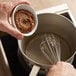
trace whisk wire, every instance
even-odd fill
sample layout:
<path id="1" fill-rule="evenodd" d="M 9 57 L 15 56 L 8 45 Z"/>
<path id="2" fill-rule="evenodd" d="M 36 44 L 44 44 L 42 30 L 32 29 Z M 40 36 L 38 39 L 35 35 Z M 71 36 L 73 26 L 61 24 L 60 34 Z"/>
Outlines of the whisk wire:
<path id="1" fill-rule="evenodd" d="M 60 49 L 61 51 L 60 47 L 60 43 L 59 39 L 52 34 L 44 34 L 44 41 L 43 39 L 40 45 L 40 48 L 43 53 L 48 60 L 53 64 L 57 62 L 58 61 L 60 61 L 60 54 L 61 56 L 60 52 L 61 54 Z"/>

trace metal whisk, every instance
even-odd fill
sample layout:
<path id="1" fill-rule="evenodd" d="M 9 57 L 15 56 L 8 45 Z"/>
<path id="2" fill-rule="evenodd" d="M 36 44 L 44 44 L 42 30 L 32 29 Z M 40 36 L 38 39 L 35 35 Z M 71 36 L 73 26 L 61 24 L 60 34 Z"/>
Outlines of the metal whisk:
<path id="1" fill-rule="evenodd" d="M 60 61 L 61 54 L 60 41 L 58 37 L 53 34 L 44 34 L 44 39 L 42 39 L 42 41 L 40 45 L 40 48 L 42 52 L 45 56 L 51 63 L 52 64 L 54 64 L 58 62 L 56 61 Z"/>

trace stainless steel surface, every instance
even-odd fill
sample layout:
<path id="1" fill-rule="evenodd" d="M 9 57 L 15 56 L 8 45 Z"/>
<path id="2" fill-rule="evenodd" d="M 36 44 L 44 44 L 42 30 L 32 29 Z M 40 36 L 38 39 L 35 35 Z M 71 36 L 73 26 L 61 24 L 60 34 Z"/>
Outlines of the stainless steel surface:
<path id="1" fill-rule="evenodd" d="M 32 64 L 35 64 L 46 67 L 51 65 L 49 64 L 43 64 L 39 61 L 36 61 L 33 57 L 33 56 L 37 58 L 38 60 L 38 58 L 41 59 L 38 57 L 41 57 L 41 55 L 38 51 L 36 55 L 36 53 L 34 54 L 31 50 L 31 54 L 34 55 L 30 57 L 30 55 L 28 55 L 25 53 L 26 51 L 27 46 L 30 40 L 38 34 L 49 32 L 52 32 L 60 36 L 66 40 L 67 43 L 68 41 L 69 49 L 71 51 L 68 51 L 68 55 L 64 55 L 67 54 L 63 51 L 65 51 L 65 47 L 63 50 L 62 48 L 62 60 L 65 61 L 69 61 L 70 62 L 74 59 L 75 51 L 76 45 L 75 47 L 76 43 L 76 30 L 72 22 L 68 19 L 62 16 L 55 14 L 49 13 L 45 13 L 43 14 L 39 14 L 38 17 L 39 21 L 38 25 L 39 23 L 37 31 L 31 36 L 30 37 L 26 37 L 22 40 L 20 40 L 18 41 L 19 45 L 20 51 L 23 55 L 25 59 L 28 59 L 31 64 L 32 61 Z M 35 52 L 37 51 L 36 49 Z M 35 47 L 37 47 L 36 45 Z"/>

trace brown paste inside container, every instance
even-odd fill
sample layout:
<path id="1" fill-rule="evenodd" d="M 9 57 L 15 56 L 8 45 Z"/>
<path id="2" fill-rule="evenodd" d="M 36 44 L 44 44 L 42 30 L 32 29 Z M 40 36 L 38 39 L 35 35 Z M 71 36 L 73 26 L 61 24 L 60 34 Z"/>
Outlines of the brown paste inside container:
<path id="1" fill-rule="evenodd" d="M 15 13 L 14 18 L 16 26 L 20 31 L 20 32 L 24 33 L 28 33 L 33 30 L 34 26 L 35 26 L 35 22 L 33 14 L 28 11 L 22 9 L 20 10 L 19 10 Z"/>

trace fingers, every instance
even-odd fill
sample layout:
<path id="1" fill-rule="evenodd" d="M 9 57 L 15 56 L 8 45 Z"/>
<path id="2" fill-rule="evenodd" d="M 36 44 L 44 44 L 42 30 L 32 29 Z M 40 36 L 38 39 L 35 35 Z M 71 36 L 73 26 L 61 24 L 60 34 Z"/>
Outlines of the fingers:
<path id="1" fill-rule="evenodd" d="M 7 32 L 7 33 L 16 38 L 20 40 L 22 40 L 24 36 L 23 36 L 21 32 L 20 32 L 16 29 L 11 26 L 7 28 L 9 29 L 5 31 Z"/>
<path id="2" fill-rule="evenodd" d="M 11 1 L 10 0 L 7 0 L 3 2 L 0 2 L 0 11 L 2 15 L 0 16 L 0 21 L 2 21 L 2 23 L 0 23 L 0 30 L 6 32 L 9 34 L 18 39 L 23 39 L 23 36 L 22 33 L 20 33 L 17 29 L 14 28 L 8 23 L 8 20 L 12 10 L 15 6 L 22 3 L 29 4 L 31 3 L 25 0 L 11 0 Z M 1 16 L 2 16 L 2 19 L 1 19 Z M 4 12 L 2 13 L 2 12 Z M 3 15 L 3 16 L 2 16 Z"/>
<path id="3" fill-rule="evenodd" d="M 61 61 L 62 62 L 57 62 L 57 64 L 52 66 L 52 68 L 50 68 L 48 73 L 47 76 L 67 76 L 70 72 L 70 75 L 72 70 L 72 72 L 75 71 L 76 71 L 73 66 L 69 63 Z M 55 74 L 56 75 L 54 75 L 54 74 Z M 71 75 L 71 76 L 72 76 L 73 75 Z"/>
<path id="4" fill-rule="evenodd" d="M 15 1 L 15 0 L 11 3 L 11 7 L 8 8 L 9 11 L 8 12 L 7 18 L 8 16 L 8 19 L 11 15 L 12 11 L 17 5 L 22 4 L 26 4 L 30 5 L 30 2 L 25 0 L 23 1 L 24 0 L 20 1 L 22 0 L 17 1 L 19 0 Z"/>
<path id="5" fill-rule="evenodd" d="M 8 23 L 9 22 L 3 21 L 4 22 L 0 21 L 0 31 L 6 32 L 12 36 L 18 39 L 22 40 L 24 36 L 23 36 L 21 32 L 20 32 L 16 29 L 13 27 L 11 27 L 13 26 Z"/>
<path id="6" fill-rule="evenodd" d="M 14 37 L 20 40 L 24 39 L 23 38 L 23 36 L 17 29 L 13 29 L 9 32 L 11 33 L 8 32 L 9 34 Z"/>
<path id="7" fill-rule="evenodd" d="M 24 3 L 29 4 L 31 3 L 27 0 L 12 0 L 13 3 Z"/>
<path id="8" fill-rule="evenodd" d="M 22 4 L 22 3 L 30 5 L 31 3 L 28 1 L 23 1 L 21 2 L 22 1 L 18 2 L 18 4 Z"/>
<path id="9" fill-rule="evenodd" d="M 28 4 L 29 6 L 30 2 L 29 1 L 23 0 L 13 0 L 9 1 L 11 0 L 7 0 L 3 2 L 0 2 L 0 10 L 4 10 L 7 14 L 7 17 L 9 17 L 13 9 L 16 5 L 24 3 L 24 4 Z"/>
<path id="10" fill-rule="evenodd" d="M 58 62 L 57 65 L 60 65 L 61 64 L 66 67 L 74 68 L 73 65 L 69 64 L 71 63 L 60 61 L 62 62 Z"/>
<path id="11" fill-rule="evenodd" d="M 5 8 L 5 5 L 4 4 L 0 2 L 0 9 L 2 12 L 3 8 Z"/>

